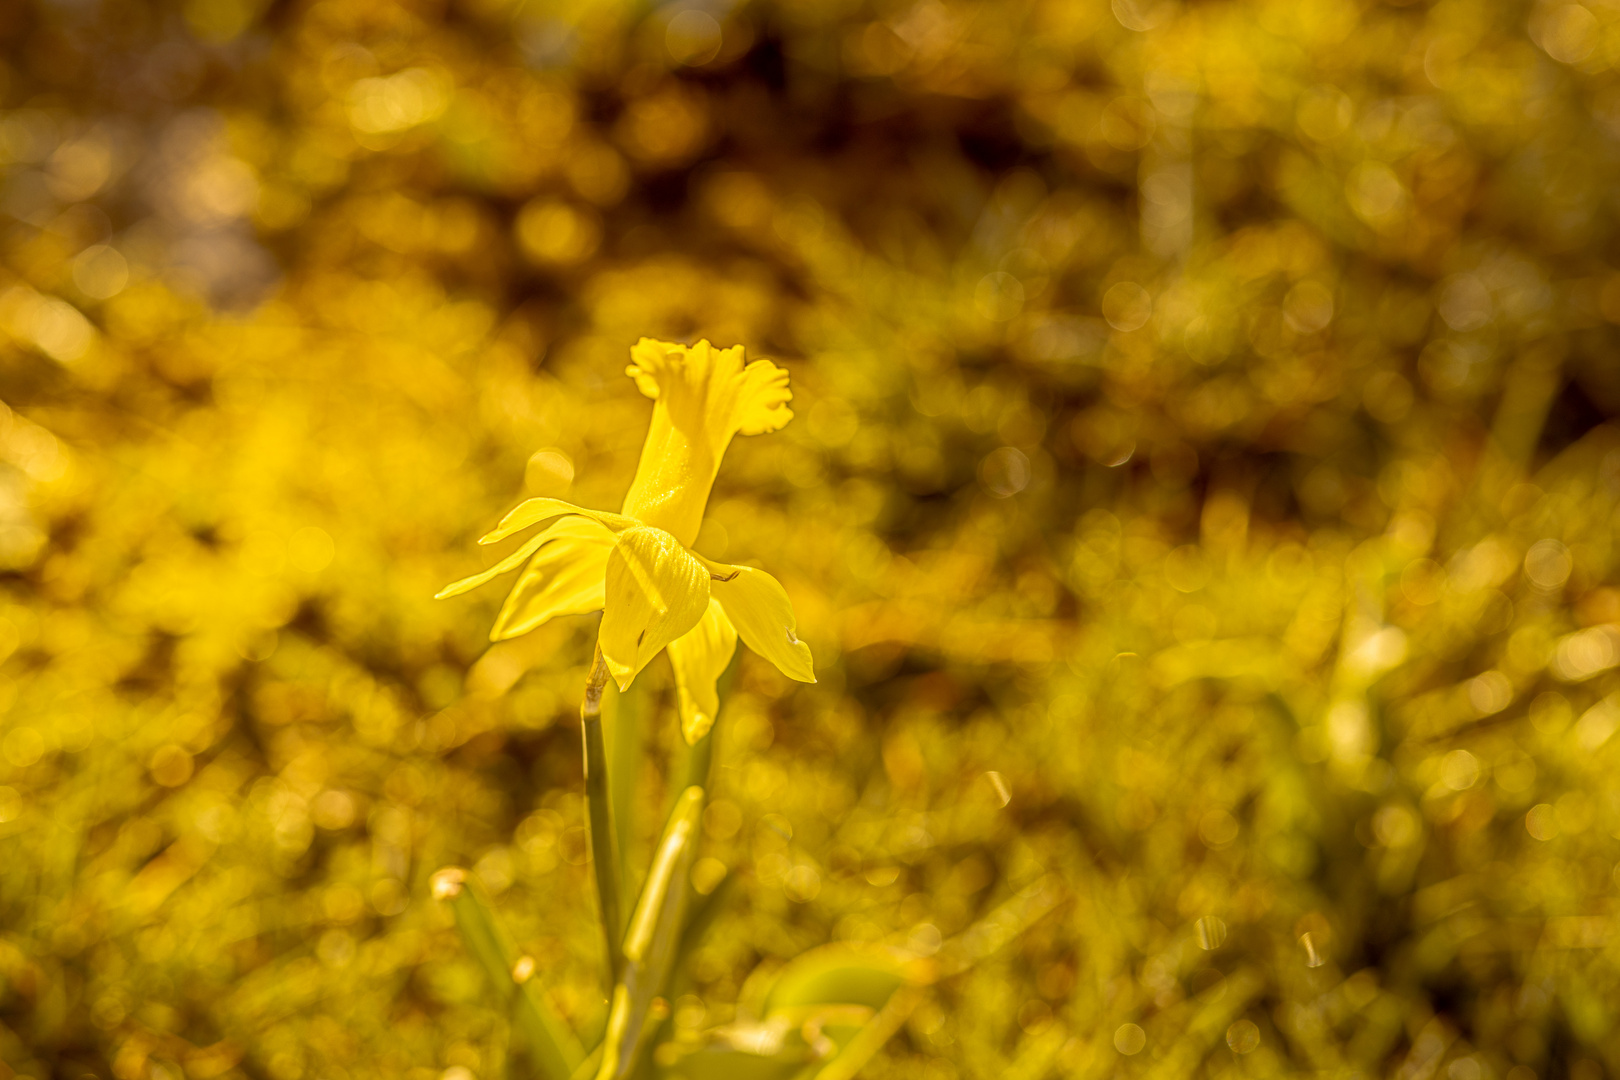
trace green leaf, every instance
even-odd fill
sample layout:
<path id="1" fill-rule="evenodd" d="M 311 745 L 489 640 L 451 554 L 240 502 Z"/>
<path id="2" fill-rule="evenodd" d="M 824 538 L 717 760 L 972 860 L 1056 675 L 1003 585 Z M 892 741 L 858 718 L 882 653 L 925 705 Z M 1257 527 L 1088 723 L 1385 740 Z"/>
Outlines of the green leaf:
<path id="1" fill-rule="evenodd" d="M 476 882 L 458 870 L 440 870 L 434 877 L 434 893 L 449 902 L 465 946 L 486 972 L 494 988 L 512 1010 L 514 1023 L 526 1037 L 530 1056 L 548 1080 L 568 1080 L 586 1055 L 572 1029 L 553 1009 L 531 967 L 520 983 L 514 973 L 521 957 Z"/>
<path id="2" fill-rule="evenodd" d="M 816 1080 L 852 1080 L 863 1066 L 894 1034 L 921 1001 L 924 992 L 917 987 L 908 985 L 900 988 L 892 994 L 883 1007 L 842 1046 L 840 1052 L 815 1075 Z"/>
<path id="3" fill-rule="evenodd" d="M 923 985 L 933 980 L 933 965 L 926 959 L 904 950 L 878 944 L 835 943 L 808 950 L 785 965 L 770 984 L 761 1001 L 761 1010 L 767 1017 L 779 1011 L 807 1005 L 852 1004 L 880 1010 L 896 990 L 905 985 Z"/>
<path id="4" fill-rule="evenodd" d="M 1063 884 L 1055 875 L 1047 874 L 1025 887 L 961 934 L 945 942 L 938 955 L 940 978 L 963 971 L 1007 945 L 1032 924 L 1053 910 L 1064 896 Z"/>
<path id="5" fill-rule="evenodd" d="M 734 887 L 735 875 L 726 874 L 707 895 L 698 894 L 694 888 L 688 898 L 690 912 L 680 938 L 674 966 L 678 969 L 684 960 L 701 941 L 722 910 Z"/>
<path id="6" fill-rule="evenodd" d="M 784 1016 L 767 1024 L 736 1024 L 710 1031 L 703 1038 L 684 1043 L 667 1043 L 659 1047 L 657 1059 L 664 1069 L 664 1076 L 686 1080 L 788 1080 L 811 1070 L 822 1057 L 806 1038 L 802 1027 Z"/>

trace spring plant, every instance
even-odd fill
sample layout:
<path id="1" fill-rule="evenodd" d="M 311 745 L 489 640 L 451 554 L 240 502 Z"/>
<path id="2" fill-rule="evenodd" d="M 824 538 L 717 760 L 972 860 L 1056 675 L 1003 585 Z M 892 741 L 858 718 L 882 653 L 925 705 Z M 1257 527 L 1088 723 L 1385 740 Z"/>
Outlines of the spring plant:
<path id="1" fill-rule="evenodd" d="M 638 1069 L 848 1070 L 909 1001 L 912 1013 L 860 1068 L 864 1079 L 1390 1077 L 1412 1080 L 1599 1080 L 1620 1075 L 1620 545 L 1620 7 L 1610 0 L 6 0 L 0 10 L 0 1075 L 58 1080 L 488 1080 L 585 1064 L 608 1028 L 621 954 L 665 823 L 688 787 L 702 788 L 689 869 L 664 895 L 685 908 L 661 1008 L 648 1003 Z M 549 603 L 607 609 L 618 531 L 574 512 L 552 517 L 505 615 L 494 587 L 436 602 L 434 591 L 524 542 L 472 549 L 478 528 L 530 496 L 620 512 L 712 561 L 763 566 L 786 589 L 816 683 L 744 654 L 707 682 L 654 656 L 622 693 L 608 668 L 599 706 L 620 914 L 600 923 L 578 699 L 596 654 L 598 618 L 573 614 L 522 630 Z M 622 501 L 653 406 L 619 372 L 638 337 L 739 342 L 792 368 L 794 421 L 767 438 L 734 440 L 696 530 Z M 866 1037 L 793 1021 L 780 980 L 897 948 L 908 981 L 867 995 Z M 624 551 L 692 572 L 691 560 L 637 531 Z M 640 663 L 645 642 L 603 640 L 603 665 Z M 465 866 L 457 895 L 433 900 L 434 873 Z"/>
<path id="2" fill-rule="evenodd" d="M 489 635 L 494 642 L 528 633 L 557 616 L 602 612 L 580 711 L 590 847 L 609 1006 L 605 1030 L 587 1058 L 578 1036 L 550 1005 L 541 989 L 545 974 L 532 956 L 517 956 L 490 905 L 458 867 L 434 875 L 434 895 L 451 901 L 464 942 L 512 1004 L 537 1074 L 555 1080 L 586 1074 L 607 1080 L 636 1076 L 670 1009 L 667 996 L 681 964 L 723 896 L 717 877 L 693 880 L 720 701 L 716 685 L 732 661 L 738 637 L 792 680 L 814 683 L 811 651 L 799 638 L 790 600 L 778 580 L 760 569 L 710 560 L 691 550 L 723 455 L 733 436 L 772 433 L 792 419 L 787 372 L 765 359 L 745 364 L 743 347 L 716 349 L 705 339 L 690 347 L 642 338 L 633 349 L 628 374 L 655 406 L 636 473 L 619 514 L 592 510 L 551 498 L 530 498 L 511 511 L 479 543 L 495 544 L 542 522 L 550 523 L 493 566 L 442 589 L 440 599 L 457 596 L 524 566 Z M 654 1058 L 658 1075 L 725 1078 L 780 1076 L 850 1077 L 908 1017 L 942 965 L 903 947 L 871 944 L 814 949 L 764 977 L 742 1021 L 691 1039 L 665 1041 Z M 633 907 L 626 908 L 621 867 L 623 827 L 616 819 L 602 716 L 602 692 L 610 676 L 622 692 L 661 651 L 667 651 L 674 674 L 681 732 L 689 751 L 682 783 Z M 982 930 L 942 961 L 952 971 L 999 941 L 993 930 Z M 1044 881 L 1001 918 L 1021 922 L 1044 911 L 1050 902 Z"/>

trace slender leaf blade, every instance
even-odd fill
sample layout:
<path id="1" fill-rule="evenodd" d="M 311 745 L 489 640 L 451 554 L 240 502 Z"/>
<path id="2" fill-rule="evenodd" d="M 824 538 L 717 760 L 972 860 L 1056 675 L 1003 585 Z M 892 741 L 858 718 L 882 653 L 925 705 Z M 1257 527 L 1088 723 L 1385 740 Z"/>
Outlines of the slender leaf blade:
<path id="1" fill-rule="evenodd" d="M 541 983 L 530 973 L 520 982 L 513 975 L 520 955 L 476 882 L 441 870 L 435 881 L 435 893 L 449 902 L 464 945 L 484 970 L 495 990 L 512 1008 L 514 1021 L 527 1038 L 529 1054 L 548 1080 L 568 1080 L 586 1056 L 574 1032 L 546 999 Z"/>

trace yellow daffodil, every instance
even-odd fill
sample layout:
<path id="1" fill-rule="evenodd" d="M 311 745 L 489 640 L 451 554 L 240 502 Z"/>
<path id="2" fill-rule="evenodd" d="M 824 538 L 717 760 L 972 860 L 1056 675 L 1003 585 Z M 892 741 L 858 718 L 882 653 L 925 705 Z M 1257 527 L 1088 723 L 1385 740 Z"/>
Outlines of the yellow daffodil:
<path id="1" fill-rule="evenodd" d="M 658 652 L 667 648 L 674 669 L 683 733 L 693 743 L 711 727 L 718 704 L 715 682 L 731 660 L 738 637 L 794 680 L 814 682 L 810 650 L 797 636 L 792 606 L 779 581 L 761 570 L 711 561 L 691 551 L 722 456 L 733 436 L 774 432 L 792 419 L 787 372 L 764 359 L 745 364 L 742 346 L 716 350 L 706 339 L 690 347 L 642 338 L 633 349 L 628 373 L 655 406 L 638 468 L 620 513 L 595 511 L 550 498 L 533 498 L 516 507 L 480 543 L 494 543 L 548 519 L 555 522 L 489 569 L 446 587 L 439 597 L 458 595 L 529 562 L 498 614 L 490 639 L 499 640 L 527 633 L 556 616 L 603 611 L 598 643 L 608 670 L 622 691 Z"/>

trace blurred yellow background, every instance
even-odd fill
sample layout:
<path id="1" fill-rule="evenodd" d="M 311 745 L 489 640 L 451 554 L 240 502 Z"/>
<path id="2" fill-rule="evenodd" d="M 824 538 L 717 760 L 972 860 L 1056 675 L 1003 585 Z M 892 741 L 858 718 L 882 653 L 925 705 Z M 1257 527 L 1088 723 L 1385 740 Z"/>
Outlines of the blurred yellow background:
<path id="1" fill-rule="evenodd" d="M 596 622 L 581 617 L 490 647 L 499 589 L 435 603 L 437 588 L 506 554 L 472 542 L 525 495 L 617 508 L 651 411 L 623 371 L 637 337 L 743 345 L 792 372 L 795 422 L 729 452 L 696 551 L 771 568 L 789 590 L 820 681 L 802 687 L 742 655 L 723 708 L 705 848 L 740 884 L 690 965 L 673 1026 L 727 1023 L 753 969 L 827 941 L 887 941 L 926 953 L 1049 873 L 1063 900 L 1002 951 L 934 987 L 865 1077 L 1399 1076 L 1405 1080 L 1597 1080 L 1620 1071 L 1619 792 L 1620 592 L 1615 588 L 1620 396 L 1620 4 L 1503 0 L 223 0 L 18 0 L 0 6 L 0 1077 L 487 1080 L 507 1072 L 507 1023 L 427 879 L 452 862 L 477 875 L 565 1017 L 585 1031 L 603 1024 L 575 712 Z M 659 659 L 609 711 L 649 752 L 623 804 L 647 839 L 661 825 L 677 735 L 667 663 Z"/>

